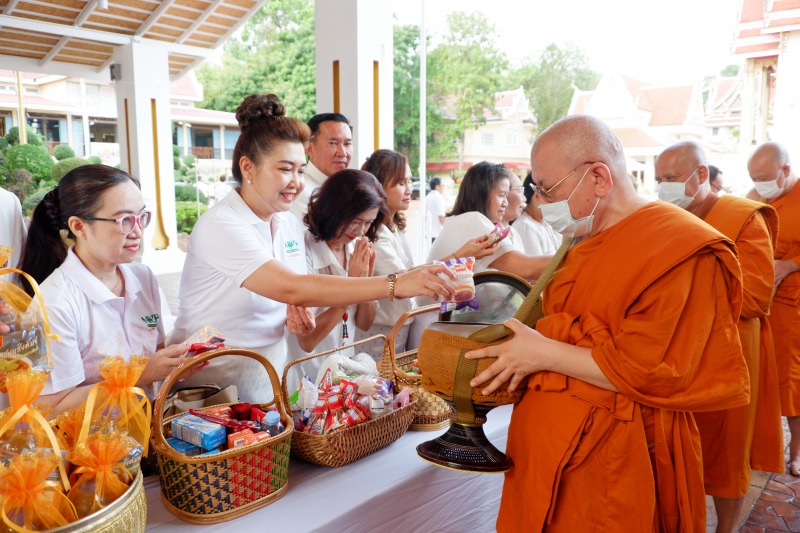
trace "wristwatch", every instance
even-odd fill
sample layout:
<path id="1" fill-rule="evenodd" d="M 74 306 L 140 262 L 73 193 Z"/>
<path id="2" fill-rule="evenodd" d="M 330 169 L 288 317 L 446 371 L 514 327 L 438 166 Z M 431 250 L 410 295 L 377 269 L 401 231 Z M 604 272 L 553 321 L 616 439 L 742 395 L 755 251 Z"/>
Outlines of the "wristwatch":
<path id="1" fill-rule="evenodd" d="M 394 292 L 395 290 L 395 282 L 397 279 L 397 274 L 392 273 L 387 275 L 386 278 L 388 282 L 388 297 L 391 303 L 395 298 Z"/>

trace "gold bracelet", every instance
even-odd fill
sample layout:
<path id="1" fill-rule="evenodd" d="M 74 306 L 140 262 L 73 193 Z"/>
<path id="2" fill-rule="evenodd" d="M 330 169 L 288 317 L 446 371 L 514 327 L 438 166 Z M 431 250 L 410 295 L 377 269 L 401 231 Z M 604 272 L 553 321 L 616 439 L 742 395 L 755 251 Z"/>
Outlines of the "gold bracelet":
<path id="1" fill-rule="evenodd" d="M 395 300 L 394 289 L 395 291 L 395 282 L 397 279 L 397 275 L 393 273 L 394 274 L 387 274 L 386 278 L 388 282 L 388 297 L 391 303 Z"/>

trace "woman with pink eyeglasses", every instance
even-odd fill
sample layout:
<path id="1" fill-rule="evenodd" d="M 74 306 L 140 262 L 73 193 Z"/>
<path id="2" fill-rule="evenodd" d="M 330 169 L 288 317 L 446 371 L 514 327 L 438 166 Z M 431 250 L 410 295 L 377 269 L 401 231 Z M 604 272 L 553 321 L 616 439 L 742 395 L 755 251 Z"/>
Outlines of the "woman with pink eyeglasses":
<path id="1" fill-rule="evenodd" d="M 54 365 L 39 401 L 54 406 L 52 416 L 83 404 L 92 385 L 102 379 L 97 368 L 105 355 L 120 355 L 127 358 L 134 354 L 149 356 L 149 361 L 137 385 L 146 388 L 163 379 L 183 361 L 178 357 L 185 350 L 177 345 L 164 348 L 164 329 L 161 317 L 161 297 L 156 278 L 147 266 L 133 261 L 140 249 L 144 229 L 151 221 L 151 213 L 146 209 L 138 180 L 125 172 L 105 165 L 85 165 L 72 170 L 61 179 L 58 186 L 46 194 L 34 211 L 20 268 L 32 276 L 40 285 L 52 329 L 62 340 L 51 344 Z M 75 243 L 68 247 L 61 235 L 62 230 Z"/>

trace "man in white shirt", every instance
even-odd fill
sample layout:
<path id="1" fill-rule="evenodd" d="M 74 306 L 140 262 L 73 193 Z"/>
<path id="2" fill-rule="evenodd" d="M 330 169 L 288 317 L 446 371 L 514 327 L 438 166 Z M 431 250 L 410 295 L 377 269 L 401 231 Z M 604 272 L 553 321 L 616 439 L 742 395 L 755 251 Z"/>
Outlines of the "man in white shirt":
<path id="1" fill-rule="evenodd" d="M 322 113 L 314 116 L 307 122 L 312 135 L 306 151 L 309 160 L 305 172 L 305 184 L 304 188 L 291 205 L 290 211 L 301 219 L 306 212 L 311 193 L 322 184 L 325 180 L 336 172 L 348 167 L 353 154 L 352 127 L 346 117 L 339 113 Z"/>
<path id="2" fill-rule="evenodd" d="M 17 267 L 24 245 L 27 232 L 24 220 L 20 202 L 16 195 L 0 187 L 0 245 L 5 245 L 14 250 L 8 261 L 8 265 L 4 265 L 0 264 L 0 267 L 7 266 L 13 268 Z"/>
<path id="3" fill-rule="evenodd" d="M 443 189 L 441 179 L 437 177 L 433 177 L 430 181 L 430 191 L 425 200 L 426 204 L 427 218 L 429 222 L 430 234 L 433 242 L 440 233 L 444 223 L 446 212 L 446 204 L 445 199 L 442 193 Z"/>

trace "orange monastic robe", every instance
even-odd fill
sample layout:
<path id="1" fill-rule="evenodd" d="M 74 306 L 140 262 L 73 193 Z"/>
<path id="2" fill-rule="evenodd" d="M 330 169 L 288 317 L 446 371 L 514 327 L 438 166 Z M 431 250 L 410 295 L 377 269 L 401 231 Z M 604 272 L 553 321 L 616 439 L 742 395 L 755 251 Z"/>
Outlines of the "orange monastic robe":
<path id="1" fill-rule="evenodd" d="M 751 388 L 751 401 L 748 405 L 722 411 L 696 413 L 695 417 L 702 443 L 705 490 L 709 495 L 726 498 L 742 498 L 750 486 L 751 458 L 756 468 L 784 473 L 782 432 L 778 376 L 773 349 L 761 343 L 762 322 L 767 327 L 766 317 L 771 302 L 774 276 L 774 239 L 777 235 L 778 225 L 777 215 L 773 209 L 761 203 L 732 196 L 720 197 L 703 220 L 735 242 L 742 271 L 743 301 L 738 327 L 743 354 L 748 366 Z M 759 420 L 759 434 L 755 434 L 756 420 Z M 752 448 L 757 440 L 760 448 Z"/>
<path id="2" fill-rule="evenodd" d="M 768 319 L 772 330 L 780 381 L 781 408 L 783 416 L 800 416 L 800 272 L 791 273 L 781 282 L 775 295 Z M 767 201 L 777 211 L 779 220 L 779 229 L 775 259 L 782 260 L 790 259 L 800 265 L 800 181 L 795 183 L 791 191 L 777 199 Z"/>
<path id="3" fill-rule="evenodd" d="M 544 293 L 544 315 L 536 329 L 549 338 L 588 348 L 603 373 L 620 392 L 616 393 L 558 373 L 540 372 L 531 376 L 526 393 L 514 409 L 506 448 L 515 465 L 506 475 L 497 531 L 631 532 L 654 531 L 705 531 L 705 509 L 700 442 L 691 411 L 728 409 L 749 402 L 749 379 L 736 328 L 742 297 L 740 270 L 731 242 L 699 219 L 674 206 L 659 202 L 644 206 L 609 229 L 575 244 Z"/>

